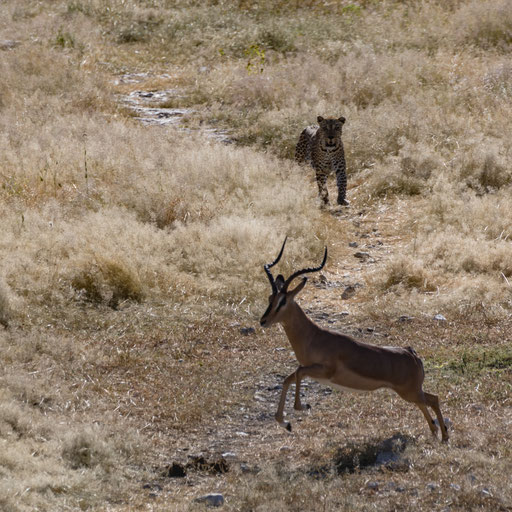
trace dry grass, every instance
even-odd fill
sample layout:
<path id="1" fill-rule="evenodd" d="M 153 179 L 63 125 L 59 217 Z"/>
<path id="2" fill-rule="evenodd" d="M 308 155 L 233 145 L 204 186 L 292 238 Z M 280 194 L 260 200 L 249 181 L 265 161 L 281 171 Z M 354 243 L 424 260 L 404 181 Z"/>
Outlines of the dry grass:
<path id="1" fill-rule="evenodd" d="M 512 489 L 502 477 L 511 471 L 510 415 L 511 378 L 510 317 L 512 305 L 512 199 L 511 158 L 512 74 L 508 56 L 512 43 L 512 6 L 510 0 L 475 1 L 245 2 L 70 0 L 43 2 L 9 0 L 0 6 L 0 39 L 20 42 L 13 49 L 0 49 L 0 217 L 0 354 L 0 509 L 5 510 L 204 510 L 193 498 L 216 490 L 226 494 L 225 510 L 508 510 L 512 505 Z M 280 329 L 244 335 L 240 328 L 254 325 L 264 307 L 269 287 L 260 265 L 273 257 L 285 234 L 291 238 L 279 272 L 316 262 L 325 243 L 330 255 L 325 280 L 312 279 L 300 302 L 314 314 L 327 313 L 334 326 L 376 344 L 413 345 L 426 361 L 426 388 L 440 395 L 443 410 L 455 426 L 448 447 L 432 441 L 420 412 L 387 393 L 364 396 L 326 394 L 314 384 L 305 389 L 314 411 L 308 416 L 288 411 L 296 429 L 290 436 L 274 425 L 272 414 L 283 377 L 296 365 Z M 319 210 L 314 180 L 290 160 L 299 132 L 319 115 L 345 115 L 344 139 L 348 161 L 350 210 L 340 213 Z M 141 126 L 116 104 L 116 94 L 139 89 L 177 89 L 165 106 L 193 107 L 183 122 L 191 130 L 205 124 L 228 130 L 237 144 L 222 146 L 178 130 Z M 340 474 L 340 455 L 363 461 L 395 433 L 406 437 L 405 465 L 384 469 L 368 466 Z M 215 476 L 193 469 L 183 481 L 162 476 L 168 464 L 199 452 L 212 456 L 228 451 L 237 453 L 226 474 Z M 142 83 L 114 83 L 126 72 L 148 73 Z M 353 298 L 340 299 L 347 285 L 356 285 Z M 357 250 L 369 252 L 368 259 L 353 258 Z M 440 312 L 447 321 L 432 319 Z"/>

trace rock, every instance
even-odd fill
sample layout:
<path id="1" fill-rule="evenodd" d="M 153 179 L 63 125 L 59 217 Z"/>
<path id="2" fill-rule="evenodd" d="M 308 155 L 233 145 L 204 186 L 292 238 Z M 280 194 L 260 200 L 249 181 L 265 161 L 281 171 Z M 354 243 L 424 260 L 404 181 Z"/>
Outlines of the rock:
<path id="1" fill-rule="evenodd" d="M 370 254 L 367 252 L 361 251 L 359 251 L 354 254 L 354 257 L 364 260 L 368 259 L 370 258 Z"/>
<path id="2" fill-rule="evenodd" d="M 378 482 L 372 481 L 370 481 L 366 483 L 366 488 L 376 491 L 379 489 L 379 485 Z"/>
<path id="3" fill-rule="evenodd" d="M 247 464 L 245 463 L 241 463 L 240 465 L 240 469 L 242 473 L 249 473 L 256 474 L 260 472 L 261 471 L 259 467 L 257 466 L 251 467 Z"/>
<path id="4" fill-rule="evenodd" d="M 158 484 L 156 483 L 147 483 L 142 486 L 143 489 L 152 489 L 156 491 L 162 491 L 162 487 Z"/>
<path id="5" fill-rule="evenodd" d="M 450 488 L 451 488 L 456 491 L 460 491 L 461 490 L 461 486 L 457 484 L 452 484 L 454 483 L 450 484 Z"/>
<path id="6" fill-rule="evenodd" d="M 230 459 L 234 459 L 236 458 L 236 454 L 233 452 L 226 452 L 221 454 L 222 458 L 226 459 L 226 460 Z"/>
<path id="7" fill-rule="evenodd" d="M 356 248 L 358 247 L 358 243 L 356 242 L 349 242 L 349 247 Z"/>
<path id="8" fill-rule="evenodd" d="M 218 493 L 214 493 L 199 497 L 197 498 L 193 501 L 200 503 L 205 503 L 207 506 L 216 507 L 222 506 L 224 503 L 224 498 L 222 494 Z"/>
<path id="9" fill-rule="evenodd" d="M 401 315 L 398 320 L 399 322 L 404 323 L 408 323 L 413 321 L 414 319 L 415 318 L 407 315 Z"/>
<path id="10" fill-rule="evenodd" d="M 356 291 L 356 287 L 351 285 L 350 285 L 348 286 L 347 286 L 341 295 L 341 298 L 342 300 L 346 300 L 350 298 L 355 295 Z"/>
<path id="11" fill-rule="evenodd" d="M 437 489 L 438 487 L 437 483 L 431 482 L 427 484 L 426 487 L 428 490 L 433 491 Z"/>
<path id="12" fill-rule="evenodd" d="M 20 41 L 12 40 L 0 40 L 0 50 L 5 50 L 3 51 L 11 50 L 17 47 L 20 43 Z"/>
<path id="13" fill-rule="evenodd" d="M 366 331 L 370 333 L 373 333 L 375 330 L 376 329 L 372 327 L 368 327 L 367 329 L 366 327 Z"/>
<path id="14" fill-rule="evenodd" d="M 292 450 L 292 448 L 291 447 L 287 445 L 284 445 L 280 447 L 279 451 L 282 452 L 291 452 Z"/>
<path id="15" fill-rule="evenodd" d="M 441 322 L 446 322 L 446 318 L 441 314 L 437 314 L 434 316 L 434 320 Z"/>
<path id="16" fill-rule="evenodd" d="M 481 490 L 481 494 L 485 497 L 492 497 L 492 494 L 488 488 L 484 488 Z"/>
<path id="17" fill-rule="evenodd" d="M 449 418 L 445 417 L 444 420 L 445 425 L 448 430 L 452 429 L 453 425 L 451 420 Z M 432 421 L 434 421 L 434 424 L 438 427 L 440 427 L 439 422 L 437 418 L 436 418 Z"/>
<path id="18" fill-rule="evenodd" d="M 243 327 L 240 329 L 240 333 L 243 335 L 247 336 L 251 335 L 255 333 L 255 329 L 252 327 Z"/>

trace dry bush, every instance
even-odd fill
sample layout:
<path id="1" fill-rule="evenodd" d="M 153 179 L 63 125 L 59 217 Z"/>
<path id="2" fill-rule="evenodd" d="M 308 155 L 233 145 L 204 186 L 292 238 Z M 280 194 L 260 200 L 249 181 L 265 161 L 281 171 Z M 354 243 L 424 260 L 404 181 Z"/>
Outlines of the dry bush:
<path id="1" fill-rule="evenodd" d="M 415 289 L 419 291 L 435 291 L 437 287 L 435 282 L 435 278 L 429 273 L 420 262 L 408 257 L 401 256 L 390 261 L 383 270 L 380 276 L 382 290 L 388 290 L 400 285 L 407 289 Z"/>
<path id="2" fill-rule="evenodd" d="M 10 298 L 10 293 L 8 288 L 5 282 L 0 278 L 0 322 L 4 327 L 8 327 L 9 321 L 12 315 L 12 308 Z"/>
<path id="3" fill-rule="evenodd" d="M 63 442 L 62 455 L 74 470 L 83 467 L 89 468 L 100 465 L 104 471 L 108 472 L 112 470 L 114 462 L 114 456 L 112 448 L 106 440 L 102 438 L 103 433 L 97 429 L 94 430 L 90 428 L 82 432 L 73 432 L 68 434 Z"/>
<path id="4" fill-rule="evenodd" d="M 461 5 L 459 9 L 454 13 L 453 22 L 456 29 L 456 37 L 457 41 L 467 44 L 472 44 L 486 49 L 495 48 L 499 50 L 506 51 L 512 42 L 512 3 L 508 0 L 502 0 L 498 1 L 474 1 Z"/>

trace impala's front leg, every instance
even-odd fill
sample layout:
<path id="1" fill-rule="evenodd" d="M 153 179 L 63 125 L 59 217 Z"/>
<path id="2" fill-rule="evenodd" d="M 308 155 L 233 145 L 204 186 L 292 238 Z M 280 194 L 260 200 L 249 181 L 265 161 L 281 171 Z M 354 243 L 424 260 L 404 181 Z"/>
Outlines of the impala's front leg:
<path id="1" fill-rule="evenodd" d="M 308 376 L 314 379 L 317 378 L 325 378 L 326 370 L 324 366 L 318 364 L 305 367 L 299 367 L 295 374 L 295 382 L 296 384 L 294 409 L 299 411 L 306 410 L 311 408 L 307 403 L 305 407 L 301 405 L 300 397 L 300 388 L 301 382 L 304 377 Z"/>
<path id="2" fill-rule="evenodd" d="M 291 425 L 289 422 L 285 422 L 283 418 L 283 412 L 286 400 L 286 396 L 288 389 L 290 385 L 296 378 L 296 372 L 294 372 L 285 379 L 283 385 L 282 391 L 277 411 L 275 417 L 278 423 L 289 431 L 291 431 Z"/>

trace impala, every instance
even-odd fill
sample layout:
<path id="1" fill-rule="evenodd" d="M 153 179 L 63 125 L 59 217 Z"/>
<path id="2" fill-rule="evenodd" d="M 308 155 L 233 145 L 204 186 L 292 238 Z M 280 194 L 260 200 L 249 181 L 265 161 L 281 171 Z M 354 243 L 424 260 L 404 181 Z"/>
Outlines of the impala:
<path id="1" fill-rule="evenodd" d="M 351 391 L 371 391 L 381 388 L 389 388 L 396 392 L 401 398 L 416 405 L 422 411 L 432 433 L 436 438 L 438 428 L 427 407 L 431 407 L 437 417 L 444 443 L 448 440 L 448 432 L 439 405 L 438 396 L 423 391 L 424 372 L 423 363 L 411 347 L 384 347 L 367 344 L 356 340 L 347 335 L 340 334 L 320 327 L 307 317 L 295 300 L 296 295 L 306 286 L 307 278 L 290 291 L 288 289 L 293 280 L 301 275 L 319 271 L 324 267 L 327 257 L 327 247 L 320 266 L 296 271 L 285 280 L 281 274 L 274 279 L 270 269 L 278 263 L 283 253 L 286 242 L 286 237 L 276 260 L 263 266 L 272 287 L 272 293 L 269 297 L 269 305 L 259 322 L 264 328 L 280 322 L 283 326 L 300 366 L 284 380 L 282 391 L 276 415 L 278 423 L 291 431 L 291 425 L 283 420 L 283 413 L 288 389 L 291 384 L 296 383 L 294 409 L 304 410 L 300 400 L 300 387 L 303 377 L 309 377 L 319 382 L 336 388 L 347 389 Z"/>

